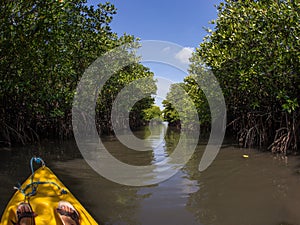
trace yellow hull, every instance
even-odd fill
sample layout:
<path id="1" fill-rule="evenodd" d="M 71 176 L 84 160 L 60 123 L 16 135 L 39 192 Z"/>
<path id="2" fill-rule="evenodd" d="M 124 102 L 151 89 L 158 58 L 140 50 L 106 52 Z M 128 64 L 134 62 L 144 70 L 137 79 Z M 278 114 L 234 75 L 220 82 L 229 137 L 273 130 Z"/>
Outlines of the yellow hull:
<path id="1" fill-rule="evenodd" d="M 62 223 L 56 211 L 58 204 L 61 200 L 70 202 L 75 208 L 78 212 L 80 216 L 80 225 L 96 225 L 97 223 L 85 209 L 80 203 L 49 168 L 44 165 L 34 172 L 33 181 L 30 176 L 21 186 L 21 190 L 23 190 L 32 182 L 40 182 L 37 186 L 36 192 L 33 196 L 27 197 L 19 190 L 15 193 L 9 202 L 2 216 L 0 225 L 9 225 L 13 223 L 11 221 L 17 222 L 17 218 L 16 213 L 17 207 L 20 203 L 25 201 L 30 203 L 32 210 L 38 215 L 34 218 L 37 225 L 58 225 L 62 224 Z M 31 186 L 26 191 L 32 191 Z"/>

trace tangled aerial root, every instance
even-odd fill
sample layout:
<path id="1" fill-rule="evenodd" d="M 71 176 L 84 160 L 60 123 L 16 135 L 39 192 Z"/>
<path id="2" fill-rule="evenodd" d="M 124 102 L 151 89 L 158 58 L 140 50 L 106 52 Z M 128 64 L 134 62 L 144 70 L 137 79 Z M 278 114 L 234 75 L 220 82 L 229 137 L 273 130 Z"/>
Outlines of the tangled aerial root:
<path id="1" fill-rule="evenodd" d="M 280 120 L 275 120 L 271 113 L 262 114 L 252 113 L 248 113 L 247 116 L 242 116 L 230 123 L 235 131 L 237 131 L 237 135 L 238 141 L 240 146 L 245 147 L 252 147 L 257 146 L 261 147 L 269 145 L 268 150 L 271 150 L 272 153 L 279 153 L 287 156 L 288 150 L 295 151 L 297 150 L 297 144 L 299 141 L 296 134 L 299 134 L 299 130 L 300 122 L 296 123 L 295 116 L 290 117 L 284 112 Z M 274 132 L 275 128 L 277 130 Z"/>

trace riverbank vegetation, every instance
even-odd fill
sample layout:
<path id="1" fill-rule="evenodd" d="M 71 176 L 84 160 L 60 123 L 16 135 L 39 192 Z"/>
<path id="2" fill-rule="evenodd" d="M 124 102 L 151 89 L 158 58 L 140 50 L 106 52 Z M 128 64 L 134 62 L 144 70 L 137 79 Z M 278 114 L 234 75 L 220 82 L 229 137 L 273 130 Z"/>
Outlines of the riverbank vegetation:
<path id="1" fill-rule="evenodd" d="M 0 22 L 0 117 L 0 145 L 9 145 L 19 143 L 24 144 L 37 141 L 41 138 L 64 138 L 72 136 L 71 115 L 72 102 L 77 84 L 85 70 L 91 63 L 106 52 L 123 44 L 137 41 L 132 35 L 119 36 L 111 31 L 110 24 L 116 11 L 115 6 L 109 3 L 99 4 L 97 8 L 87 6 L 84 0 L 60 1 L 44 1 L 40 0 L 32 1 L 23 0 L 17 1 L 5 1 L 0 2 L 1 17 Z M 111 104 L 119 91 L 127 84 L 133 80 L 142 77 L 153 77 L 153 74 L 139 63 L 133 63 L 112 76 L 101 93 L 101 97 L 96 108 L 98 116 L 97 120 L 102 133 L 111 133 L 111 126 L 108 122 Z M 141 115 L 144 109 L 149 108 L 154 102 L 150 95 L 148 99 L 139 102 L 132 111 L 131 126 L 138 126 L 141 122 Z"/>
<path id="2" fill-rule="evenodd" d="M 226 0 L 218 6 L 218 18 L 212 22 L 215 26 L 214 30 L 207 29 L 208 35 L 196 50 L 191 59 L 189 74 L 181 84 L 172 84 L 171 89 L 163 103 L 164 107 L 162 115 L 169 124 L 180 128 L 184 123 L 187 128 L 200 125 L 202 131 L 209 131 L 211 118 L 208 103 L 204 93 L 198 85 L 200 80 L 213 74 L 217 79 L 225 97 L 228 119 L 227 133 L 235 136 L 241 147 L 258 146 L 268 147 L 271 151 L 287 154 L 288 150 L 296 151 L 299 147 L 300 127 L 300 112 L 299 108 L 300 90 L 300 28 L 299 24 L 300 12 L 300 3 L 294 0 L 274 1 L 242 1 Z M 125 34 L 119 37 L 111 31 L 110 24 L 116 11 L 115 6 L 109 3 L 101 4 L 96 7 L 88 7 L 84 0 L 62 1 L 21 1 L 1 1 L 0 40 L 0 145 L 22 144 L 37 141 L 41 138 L 67 138 L 72 136 L 72 121 L 71 110 L 76 87 L 81 77 L 92 62 L 109 51 L 124 44 L 133 42 L 138 46 L 138 41 L 133 36 Z M 122 89 L 133 81 L 142 78 L 149 78 L 153 80 L 153 72 L 136 61 L 116 72 L 105 84 L 99 95 L 96 107 L 96 117 L 98 132 L 105 134 L 113 133 L 112 125 L 110 121 L 112 104 Z M 148 121 L 158 121 L 162 119 L 159 107 L 153 106 L 154 100 L 151 96 L 157 88 L 153 87 L 148 97 L 138 101 L 130 110 L 130 119 L 129 123 L 132 128 L 143 125 Z M 190 123 L 188 98 L 192 100 L 199 116 L 199 124 Z M 119 126 L 121 127 L 128 123 L 124 120 Z M 188 96 L 181 92 L 186 92 Z"/>
<path id="3" fill-rule="evenodd" d="M 191 80 L 206 76 L 210 70 L 216 76 L 222 89 L 226 102 L 228 118 L 228 133 L 235 135 L 241 146 L 260 146 L 267 147 L 273 152 L 278 152 L 286 154 L 288 150 L 296 151 L 299 147 L 300 135 L 300 112 L 299 108 L 300 90 L 300 28 L 299 24 L 300 14 L 300 2 L 291 0 L 279 1 L 252 1 L 248 0 L 240 1 L 227 0 L 218 6 L 218 18 L 211 22 L 216 25 L 214 30 L 207 29 L 209 34 L 199 46 L 191 59 L 190 74 L 181 85 L 186 89 L 197 106 L 199 117 L 204 119 L 204 124 L 209 115 L 206 111 L 205 96 L 199 91 L 194 92 L 190 90 L 199 90 L 197 83 Z M 176 115 L 168 104 L 165 113 L 166 119 L 171 122 L 176 119 Z"/>

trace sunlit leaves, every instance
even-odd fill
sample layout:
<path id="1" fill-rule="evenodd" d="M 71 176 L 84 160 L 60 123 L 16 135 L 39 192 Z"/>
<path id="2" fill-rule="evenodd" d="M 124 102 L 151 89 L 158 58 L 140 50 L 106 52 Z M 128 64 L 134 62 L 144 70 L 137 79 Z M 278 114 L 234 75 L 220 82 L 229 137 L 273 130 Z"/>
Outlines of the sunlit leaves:
<path id="1" fill-rule="evenodd" d="M 277 96 L 281 90 L 288 90 L 288 95 L 290 100 L 298 97 L 299 93 L 299 89 L 296 83 L 299 82 L 299 48 L 300 44 L 299 39 L 300 34 L 299 25 L 299 3 L 296 1 L 286 1 L 282 2 L 272 1 L 231 1 L 229 0 L 224 3 L 220 4 L 218 8 L 219 12 L 215 30 L 211 35 L 207 37 L 207 41 L 203 42 L 197 50 L 197 53 L 206 64 L 211 67 L 218 78 L 227 96 L 227 102 L 233 107 L 265 108 L 275 104 L 286 104 L 283 102 L 277 102 Z M 241 97 L 245 100 L 240 101 Z"/>
<path id="2" fill-rule="evenodd" d="M 158 121 L 162 121 L 162 116 L 161 118 L 162 113 L 159 106 L 154 105 L 153 104 L 150 108 L 146 109 L 143 110 L 143 116 L 146 121 L 149 121 L 154 120 L 160 122 Z"/>

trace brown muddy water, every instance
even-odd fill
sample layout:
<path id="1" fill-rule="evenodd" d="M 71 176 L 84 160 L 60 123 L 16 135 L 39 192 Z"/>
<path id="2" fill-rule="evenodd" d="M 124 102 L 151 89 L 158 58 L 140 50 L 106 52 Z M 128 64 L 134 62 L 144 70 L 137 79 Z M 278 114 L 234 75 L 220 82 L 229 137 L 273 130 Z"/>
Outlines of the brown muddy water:
<path id="1" fill-rule="evenodd" d="M 205 147 L 205 142 L 199 144 L 190 161 L 176 175 L 161 183 L 154 185 L 142 187 L 132 187 L 114 183 L 104 178 L 91 169 L 82 157 L 74 141 L 59 143 L 49 141 L 39 146 L 20 147 L 0 150 L 0 177 L 1 181 L 0 194 L 0 209 L 2 213 L 13 192 L 13 186 L 27 178 L 30 174 L 29 161 L 32 156 L 37 153 L 45 160 L 48 165 L 100 224 L 159 225 L 286 225 L 295 225 L 300 224 L 300 159 L 297 155 L 284 158 L 254 149 L 242 149 L 230 144 L 224 144 L 217 157 L 209 168 L 202 172 L 198 172 L 198 166 Z M 154 135 L 150 141 L 152 143 L 160 142 L 162 143 L 151 152 L 138 152 L 129 150 L 120 144 L 116 138 L 106 137 L 101 139 L 107 148 L 117 152 L 117 157 L 124 161 L 146 164 L 150 164 L 162 160 L 168 156 L 178 141 L 179 133 L 169 129 L 164 137 L 160 134 Z M 136 136 L 143 138 L 149 134 L 149 130 L 145 129 L 135 132 Z M 247 154 L 250 158 L 243 158 L 243 154 Z"/>

